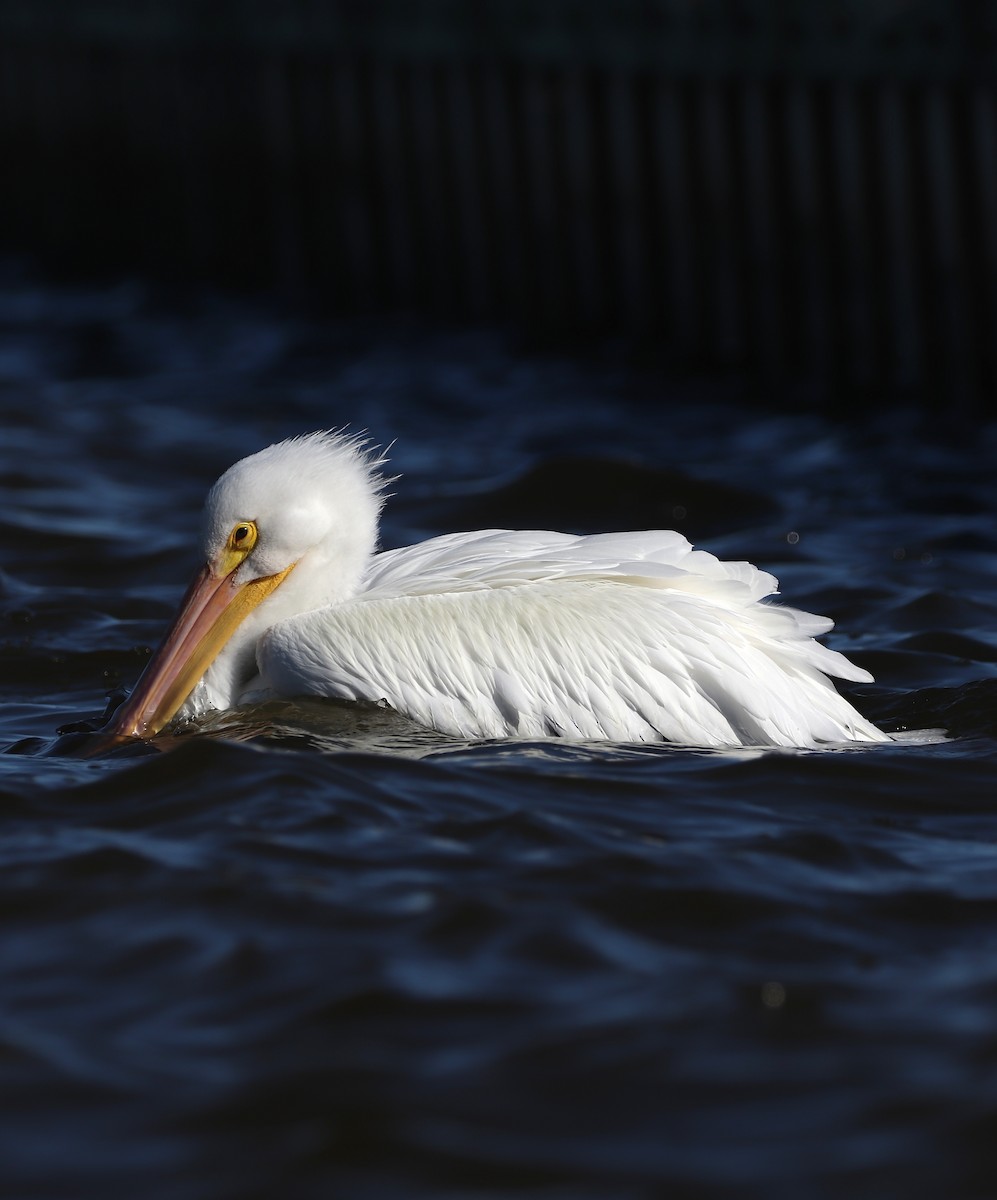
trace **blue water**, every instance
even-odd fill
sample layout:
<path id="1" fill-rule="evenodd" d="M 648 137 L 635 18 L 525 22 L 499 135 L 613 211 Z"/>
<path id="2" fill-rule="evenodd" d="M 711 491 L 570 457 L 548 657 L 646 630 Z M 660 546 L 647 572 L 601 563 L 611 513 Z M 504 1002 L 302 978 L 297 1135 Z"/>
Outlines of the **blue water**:
<path id="1" fill-rule="evenodd" d="M 160 296 L 138 283 L 61 288 L 9 268 L 0 280 L 0 941 L 0 1193 L 18 1197 L 523 1197 L 550 1200 L 668 1196 L 984 1196 L 997 1194 L 997 489 L 994 429 L 954 429 L 885 412 L 847 423 L 746 405 L 743 380 L 679 378 L 626 366 L 620 346 L 573 358 L 531 354 L 497 331 L 447 333 L 404 322 L 328 324 L 217 296 Z M 233 460 L 290 433 L 349 424 L 394 447 L 385 546 L 477 524 L 597 529 L 674 525 L 722 557 L 748 558 L 778 574 L 787 601 L 839 620 L 830 640 L 878 677 L 848 695 L 886 729 L 946 728 L 945 740 L 825 753 L 448 740 L 383 709 L 301 699 L 220 715 L 154 747 L 80 758 L 83 725 L 136 678 L 196 565 L 197 514 L 207 486 Z"/>

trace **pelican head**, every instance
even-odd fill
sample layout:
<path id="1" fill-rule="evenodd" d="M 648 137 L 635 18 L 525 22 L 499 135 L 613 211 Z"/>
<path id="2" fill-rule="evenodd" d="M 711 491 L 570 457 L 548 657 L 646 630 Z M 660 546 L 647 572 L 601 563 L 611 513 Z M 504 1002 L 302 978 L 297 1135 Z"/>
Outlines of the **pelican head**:
<path id="1" fill-rule="evenodd" d="M 282 617 L 346 599 L 356 592 L 366 566 L 375 549 L 384 480 L 378 470 L 384 460 L 361 439 L 338 432 L 319 432 L 277 443 L 232 465 L 211 488 L 204 509 L 202 544 L 204 564 L 192 580 L 174 620 L 127 702 L 116 712 L 104 733 L 113 737 L 152 737 L 180 711 L 195 690 L 204 691 L 205 702 L 227 706 L 255 673 L 255 645 L 262 631 Z"/>

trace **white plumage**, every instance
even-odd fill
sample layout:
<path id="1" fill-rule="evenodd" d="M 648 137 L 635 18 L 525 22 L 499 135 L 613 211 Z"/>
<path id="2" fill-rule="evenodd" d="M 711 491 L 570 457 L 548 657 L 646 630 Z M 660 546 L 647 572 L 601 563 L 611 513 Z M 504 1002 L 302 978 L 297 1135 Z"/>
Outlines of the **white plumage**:
<path id="1" fill-rule="evenodd" d="M 777 580 L 747 563 L 724 563 L 672 531 L 645 531 L 579 537 L 549 532 L 488 531 L 447 535 L 408 548 L 374 554 L 383 462 L 342 434 L 319 433 L 275 445 L 233 466 L 212 489 L 206 508 L 205 556 L 215 589 L 223 574 L 232 593 L 280 581 L 246 612 L 179 710 L 182 716 L 234 705 L 263 689 L 286 696 L 307 694 L 355 700 L 383 701 L 420 723 L 463 738 L 555 736 L 644 742 L 665 740 L 700 746 L 762 745 L 803 746 L 890 740 L 837 693 L 827 676 L 868 682 L 869 674 L 813 639 L 831 628 L 832 621 L 768 602 Z M 173 716 L 152 715 L 145 676 L 112 732 L 149 734 Z M 232 568 L 233 538 L 246 521 L 259 533 L 254 547 Z M 175 631 L 145 673 L 163 674 L 178 645 Z"/>

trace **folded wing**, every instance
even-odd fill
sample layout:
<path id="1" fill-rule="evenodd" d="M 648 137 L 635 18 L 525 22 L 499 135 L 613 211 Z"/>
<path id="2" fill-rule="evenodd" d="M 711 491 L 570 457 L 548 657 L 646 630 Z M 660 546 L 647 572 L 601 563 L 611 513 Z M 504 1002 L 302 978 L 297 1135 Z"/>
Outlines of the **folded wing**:
<path id="1" fill-rule="evenodd" d="M 258 654 L 263 683 L 278 692 L 383 701 L 421 723 L 466 738 L 559 736 L 637 741 L 669 740 L 694 745 L 810 745 L 888 739 L 839 696 L 826 676 L 868 681 L 868 674 L 812 639 L 831 627 L 831 621 L 762 601 L 777 590 L 775 578 L 745 563 L 725 563 L 691 546 L 680 534 L 657 531 L 579 537 L 543 532 L 486 531 L 448 536 L 376 557 L 359 596 L 346 603 L 280 621 L 262 640 Z"/>

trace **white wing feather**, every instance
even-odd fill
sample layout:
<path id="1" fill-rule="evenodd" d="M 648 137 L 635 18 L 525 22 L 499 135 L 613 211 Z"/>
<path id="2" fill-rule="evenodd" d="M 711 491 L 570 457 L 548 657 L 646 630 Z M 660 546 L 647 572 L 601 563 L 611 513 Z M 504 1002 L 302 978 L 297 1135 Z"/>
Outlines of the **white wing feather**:
<path id="1" fill-rule="evenodd" d="M 549 532 L 488 531 L 449 535 L 374 558 L 360 594 L 347 602 L 280 621 L 261 638 L 258 656 L 263 684 L 281 694 L 312 694 L 349 699 L 384 700 L 419 723 L 468 738 L 561 736 L 636 741 L 668 740 L 694 745 L 807 745 L 889 740 L 834 690 L 826 675 L 866 681 L 870 675 L 812 639 L 832 626 L 829 620 L 760 601 L 777 590 L 776 579 L 746 563 L 726 563 L 695 549 L 678 533 L 655 531 L 577 537 Z"/>
<path id="2" fill-rule="evenodd" d="M 546 531 L 488 530 L 444 535 L 413 546 L 379 554 L 373 559 L 365 580 L 364 595 L 368 598 L 481 589 L 578 577 L 627 578 L 653 586 L 664 580 L 677 587 L 686 576 L 744 586 L 756 600 L 777 590 L 777 580 L 746 562 L 723 562 L 707 552 L 694 549 L 685 537 L 675 531 L 644 531 L 577 536 Z"/>

